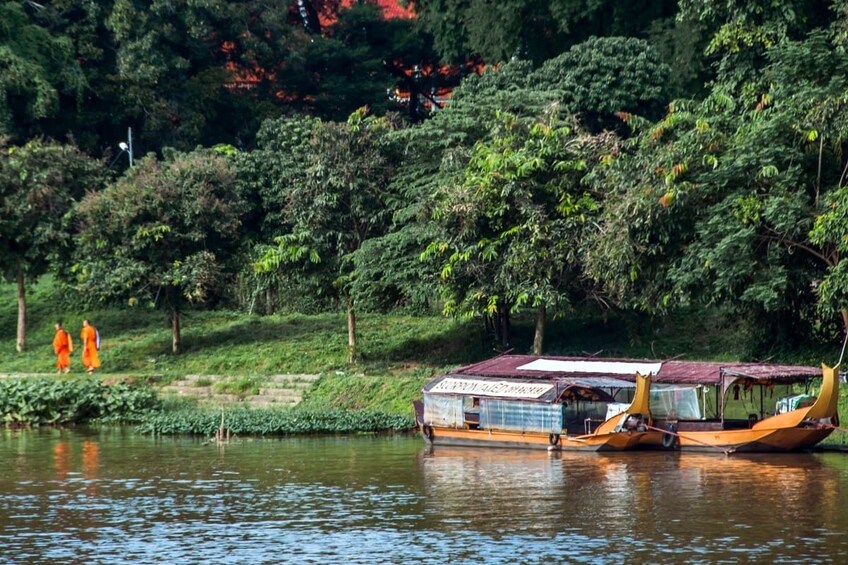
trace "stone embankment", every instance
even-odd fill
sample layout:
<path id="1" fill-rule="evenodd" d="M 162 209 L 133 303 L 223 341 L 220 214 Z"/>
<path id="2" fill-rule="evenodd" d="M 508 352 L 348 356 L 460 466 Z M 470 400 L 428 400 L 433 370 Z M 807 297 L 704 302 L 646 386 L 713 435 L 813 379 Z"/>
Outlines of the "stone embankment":
<path id="1" fill-rule="evenodd" d="M 203 403 L 214 404 L 241 403 L 256 407 L 291 407 L 297 405 L 301 400 L 305 391 L 310 388 L 319 375 L 303 374 L 285 374 L 257 377 L 240 377 L 216 375 L 188 375 L 160 388 L 161 396 L 172 395 L 194 398 Z"/>

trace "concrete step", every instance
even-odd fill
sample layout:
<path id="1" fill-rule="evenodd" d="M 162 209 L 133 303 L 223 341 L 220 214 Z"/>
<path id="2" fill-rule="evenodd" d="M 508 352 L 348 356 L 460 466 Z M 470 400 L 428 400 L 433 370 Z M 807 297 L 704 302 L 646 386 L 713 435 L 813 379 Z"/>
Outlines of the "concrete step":
<path id="1" fill-rule="evenodd" d="M 196 396 L 203 397 L 215 394 L 213 387 L 200 387 L 184 385 L 169 385 L 162 388 L 161 391 L 169 393 L 175 393 L 181 395 Z"/>
<path id="2" fill-rule="evenodd" d="M 245 402 L 249 403 L 251 406 L 262 407 L 289 407 L 297 405 L 300 399 L 290 398 L 278 398 L 261 395 L 257 395 L 255 396 L 250 396 L 245 398 Z"/>
<path id="3" fill-rule="evenodd" d="M 303 391 L 298 389 L 297 390 L 293 389 L 276 388 L 266 389 L 264 388 L 259 390 L 259 395 L 265 395 L 270 397 L 285 398 L 296 398 L 300 399 L 303 395 Z"/>
<path id="4" fill-rule="evenodd" d="M 273 375 L 268 378 L 268 381 L 293 387 L 300 388 L 309 388 L 321 375 L 297 374 L 288 374 L 286 375 Z"/>
<path id="5" fill-rule="evenodd" d="M 246 396 L 231 394 L 216 393 L 216 384 L 223 382 L 234 381 L 240 377 L 232 375 L 187 375 L 160 389 L 162 393 L 195 398 L 204 403 L 243 403 L 259 407 L 288 407 L 297 405 L 301 400 L 304 392 L 309 389 L 320 376 L 309 374 L 279 374 L 259 377 L 255 380 L 261 385 L 259 394 Z"/>

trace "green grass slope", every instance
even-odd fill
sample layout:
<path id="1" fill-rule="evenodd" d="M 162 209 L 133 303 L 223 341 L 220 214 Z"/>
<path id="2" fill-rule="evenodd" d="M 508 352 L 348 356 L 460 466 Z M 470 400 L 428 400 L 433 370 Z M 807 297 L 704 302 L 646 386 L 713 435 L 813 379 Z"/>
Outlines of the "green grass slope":
<path id="1" fill-rule="evenodd" d="M 417 397 L 426 380 L 451 368 L 496 355 L 491 339 L 486 337 L 480 320 L 451 320 L 435 313 L 428 316 L 361 313 L 358 318 L 360 357 L 356 365 L 347 364 L 347 333 L 344 313 L 260 316 L 225 310 L 193 311 L 183 314 L 182 354 L 170 354 L 170 329 L 163 313 L 139 308 L 113 308 L 90 310 L 74 307 L 74 297 L 57 297 L 48 277 L 28 290 L 28 330 L 26 351 L 15 352 L 17 304 L 13 285 L 0 284 L 0 374 L 53 374 L 55 358 L 52 351 L 53 324 L 58 320 L 78 339 L 83 317 L 90 319 L 103 335 L 101 376 L 142 377 L 147 381 L 165 383 L 185 374 L 261 377 L 281 373 L 307 373 L 324 375 L 305 395 L 302 405 L 306 409 L 373 410 L 394 413 L 408 413 L 411 399 Z M 613 356 L 662 359 L 751 360 L 746 325 L 718 311 L 681 312 L 660 320 L 631 316 L 611 316 L 606 320 L 590 312 L 550 321 L 545 349 L 548 354 Z M 800 344 L 796 350 L 771 356 L 770 361 L 813 364 L 837 361 L 838 347 L 825 348 L 812 344 Z M 531 351 L 533 319 L 517 315 L 513 325 L 513 351 L 520 354 Z M 78 350 L 71 359 L 74 373 L 83 373 Z"/>
<path id="2" fill-rule="evenodd" d="M 190 311 L 183 315 L 182 353 L 177 355 L 170 354 L 170 330 L 164 313 L 140 308 L 119 308 L 88 310 L 74 307 L 73 297 L 57 297 L 48 278 L 28 290 L 28 319 L 27 348 L 22 354 L 15 351 L 17 305 L 13 285 L 0 284 L 0 373 L 51 373 L 55 359 L 52 352 L 53 323 L 59 319 L 77 342 L 83 318 L 89 318 L 104 338 L 101 354 L 104 373 L 174 376 L 189 374 L 257 375 L 283 373 L 331 373 L 339 370 L 343 374 L 428 376 L 443 369 L 490 357 L 496 353 L 479 319 L 450 320 L 436 313 L 428 316 L 360 313 L 358 320 L 360 359 L 354 367 L 347 364 L 346 318 L 342 312 L 313 315 L 287 315 L 257 316 L 228 310 Z M 607 321 L 591 312 L 550 321 L 545 349 L 548 354 L 618 356 L 665 359 L 672 358 L 724 360 L 751 359 L 745 325 L 717 311 L 702 311 L 694 313 L 678 313 L 663 320 L 612 315 Z M 770 360 L 816 364 L 822 360 L 832 362 L 839 356 L 835 346 L 827 349 L 812 344 L 802 344 L 793 352 L 778 352 Z M 517 316 L 513 325 L 513 352 L 526 354 L 531 348 L 533 329 L 532 316 Z M 81 373 L 78 350 L 72 358 L 72 368 Z"/>

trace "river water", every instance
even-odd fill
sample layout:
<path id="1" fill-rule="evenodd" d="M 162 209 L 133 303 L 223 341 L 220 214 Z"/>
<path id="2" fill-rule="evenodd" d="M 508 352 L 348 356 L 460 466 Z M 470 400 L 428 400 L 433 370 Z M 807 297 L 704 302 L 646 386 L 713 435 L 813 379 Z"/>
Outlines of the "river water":
<path id="1" fill-rule="evenodd" d="M 848 563 L 848 454 L 822 454 L 725 456 L 655 452 L 592 454 L 449 448 L 429 450 L 421 439 L 409 436 L 370 436 L 237 440 L 221 447 L 193 439 L 153 438 L 122 429 L 83 431 L 0 431 L 0 563 L 505 563 Z"/>

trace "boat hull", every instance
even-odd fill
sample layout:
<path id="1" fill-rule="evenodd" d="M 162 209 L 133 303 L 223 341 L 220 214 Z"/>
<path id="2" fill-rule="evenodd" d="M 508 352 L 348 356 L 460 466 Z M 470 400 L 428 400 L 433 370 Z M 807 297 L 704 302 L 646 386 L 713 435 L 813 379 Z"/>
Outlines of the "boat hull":
<path id="1" fill-rule="evenodd" d="M 481 447 L 511 448 L 559 451 L 622 451 L 636 448 L 645 432 L 625 431 L 599 436 L 595 435 L 572 437 L 549 434 L 445 428 L 424 426 L 421 433 L 427 442 L 435 446 L 443 445 L 448 446 Z"/>
<path id="2" fill-rule="evenodd" d="M 758 430 L 754 429 L 703 431 L 689 431 L 679 430 L 674 442 L 667 435 L 657 431 L 651 431 L 642 436 L 640 448 L 669 449 L 685 451 L 713 451 L 720 450 L 738 452 L 784 452 L 801 451 L 809 449 L 829 436 L 833 432 L 833 427 L 797 427 L 793 428 L 769 429 Z"/>

